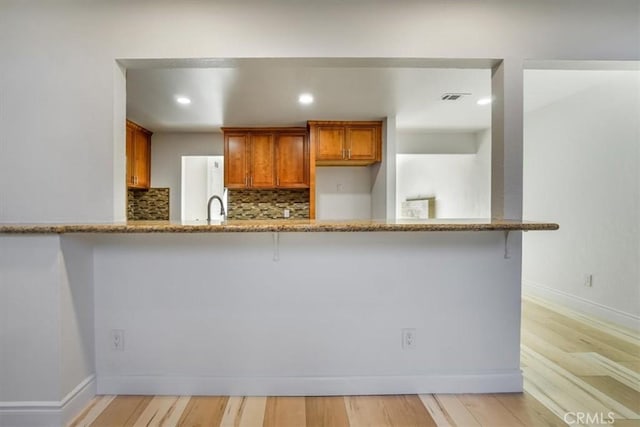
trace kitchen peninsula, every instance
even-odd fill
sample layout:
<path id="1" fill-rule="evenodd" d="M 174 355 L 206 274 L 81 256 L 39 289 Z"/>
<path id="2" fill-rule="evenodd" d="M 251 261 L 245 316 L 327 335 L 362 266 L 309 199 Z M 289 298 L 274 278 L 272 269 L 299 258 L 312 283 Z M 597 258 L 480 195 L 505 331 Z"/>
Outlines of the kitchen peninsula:
<path id="1" fill-rule="evenodd" d="M 206 223 L 140 222 L 105 224 L 0 224 L 0 237 L 6 249 L 0 264 L 5 271 L 25 271 L 38 280 L 34 265 L 49 265 L 61 280 L 48 287 L 63 295 L 61 308 L 65 336 L 78 334 L 77 342 L 84 347 L 83 362 L 94 372 L 82 386 L 102 394 L 337 395 L 348 394 L 502 392 L 523 390 L 519 359 L 521 231 L 556 230 L 557 224 L 497 220 L 343 221 L 279 220 Z M 34 261 L 23 242 L 36 239 L 47 249 Z M 415 340 L 410 346 L 401 339 L 406 329 L 414 332 Z M 123 336 L 123 346 L 113 345 L 113 335 Z"/>
<path id="2" fill-rule="evenodd" d="M 218 233 L 241 232 L 369 232 L 394 231 L 398 232 L 459 231 L 512 231 L 557 230 L 559 225 L 552 223 L 526 222 L 519 221 L 480 219 L 439 219 L 437 220 L 377 220 L 340 221 L 300 220 L 240 220 L 204 222 L 200 221 L 173 222 L 169 221 L 130 221 L 126 223 L 98 224 L 0 224 L 0 233 L 13 234 L 86 233 Z"/>

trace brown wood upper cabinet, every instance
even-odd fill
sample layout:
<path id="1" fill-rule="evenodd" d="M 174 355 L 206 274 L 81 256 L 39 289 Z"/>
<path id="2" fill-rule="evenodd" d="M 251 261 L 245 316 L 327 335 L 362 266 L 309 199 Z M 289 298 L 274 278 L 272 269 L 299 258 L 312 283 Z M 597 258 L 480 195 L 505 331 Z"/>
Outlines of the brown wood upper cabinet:
<path id="1" fill-rule="evenodd" d="M 349 166 L 368 165 L 381 161 L 382 144 L 381 137 L 382 121 L 309 121 L 308 124 L 311 142 L 311 146 L 315 148 L 315 164 L 319 166 Z"/>
<path id="2" fill-rule="evenodd" d="M 133 122 L 126 120 L 126 129 L 127 187 L 131 189 L 150 189 L 151 138 L 152 132 Z"/>
<path id="3" fill-rule="evenodd" d="M 309 157 L 308 140 L 305 128 L 233 128 L 223 127 L 224 138 L 225 186 L 229 188 L 247 188 L 262 189 L 285 188 L 309 188 Z"/>

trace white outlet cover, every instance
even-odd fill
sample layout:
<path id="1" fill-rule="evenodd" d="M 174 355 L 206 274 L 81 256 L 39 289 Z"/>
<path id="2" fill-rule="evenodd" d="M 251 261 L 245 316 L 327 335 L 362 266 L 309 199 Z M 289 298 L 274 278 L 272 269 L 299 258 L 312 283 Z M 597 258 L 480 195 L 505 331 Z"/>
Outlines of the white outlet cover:
<path id="1" fill-rule="evenodd" d="M 111 331 L 111 346 L 112 350 L 117 351 L 124 351 L 124 330 L 120 329 L 115 329 Z"/>
<path id="2" fill-rule="evenodd" d="M 406 328 L 402 330 L 402 348 L 406 350 L 411 350 L 415 349 L 416 345 L 416 330 L 413 328 Z"/>

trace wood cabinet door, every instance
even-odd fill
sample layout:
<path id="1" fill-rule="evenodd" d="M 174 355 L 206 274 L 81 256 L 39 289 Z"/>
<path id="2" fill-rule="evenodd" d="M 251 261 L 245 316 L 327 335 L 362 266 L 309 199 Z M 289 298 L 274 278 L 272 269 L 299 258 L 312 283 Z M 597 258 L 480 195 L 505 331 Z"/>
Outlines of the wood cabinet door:
<path id="1" fill-rule="evenodd" d="M 346 147 L 347 151 L 346 156 L 347 160 L 369 160 L 374 161 L 378 160 L 378 146 L 379 148 L 378 137 L 379 133 L 377 127 L 365 127 L 357 126 L 355 127 L 347 127 Z"/>
<path id="2" fill-rule="evenodd" d="M 314 130 L 316 133 L 316 161 L 331 160 L 341 160 L 344 158 L 345 138 L 345 128 L 342 126 L 319 126 Z"/>
<path id="3" fill-rule="evenodd" d="M 252 188 L 274 188 L 276 184 L 275 173 L 275 146 L 274 135 L 271 133 L 257 133 L 250 136 L 250 163 L 251 165 L 249 177 L 249 186 Z"/>
<path id="4" fill-rule="evenodd" d="M 127 124 L 126 129 L 126 183 L 128 188 L 134 183 L 133 179 L 134 171 L 134 144 L 135 132 L 134 128 Z"/>
<path id="5" fill-rule="evenodd" d="M 150 136 L 142 130 L 135 129 L 134 136 L 134 149 L 133 147 L 134 165 L 133 171 L 134 179 L 134 187 L 139 188 L 148 189 L 150 185 Z"/>
<path id="6" fill-rule="evenodd" d="M 276 138 L 276 186 L 282 188 L 305 188 L 309 187 L 308 174 L 308 161 L 306 137 L 304 133 L 297 135 L 278 135 Z"/>
<path id="7" fill-rule="evenodd" d="M 224 148 L 224 177 L 225 187 L 232 188 L 246 188 L 248 185 L 249 173 L 248 166 L 248 151 L 249 139 L 248 134 L 231 134 L 225 135 Z"/>

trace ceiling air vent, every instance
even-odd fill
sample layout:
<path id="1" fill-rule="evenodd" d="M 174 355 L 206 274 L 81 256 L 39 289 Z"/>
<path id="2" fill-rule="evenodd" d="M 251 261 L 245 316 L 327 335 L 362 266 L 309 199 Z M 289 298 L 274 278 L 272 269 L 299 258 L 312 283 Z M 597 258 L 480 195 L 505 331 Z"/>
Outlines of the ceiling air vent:
<path id="1" fill-rule="evenodd" d="M 446 101 L 456 101 L 461 99 L 462 97 L 471 95 L 471 93 L 446 93 L 441 96 L 441 100 Z"/>

